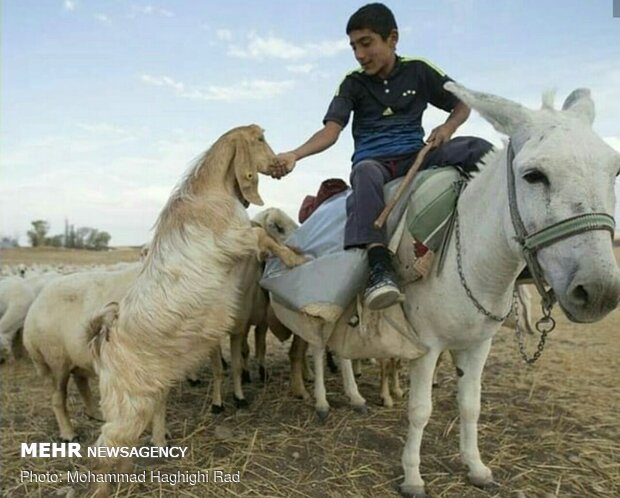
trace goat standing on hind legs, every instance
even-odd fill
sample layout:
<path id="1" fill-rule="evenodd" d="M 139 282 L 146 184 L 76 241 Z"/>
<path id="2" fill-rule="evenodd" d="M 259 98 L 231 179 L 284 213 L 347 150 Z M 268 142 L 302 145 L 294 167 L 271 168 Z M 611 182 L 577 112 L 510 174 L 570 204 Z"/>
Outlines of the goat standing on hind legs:
<path id="1" fill-rule="evenodd" d="M 301 264 L 305 258 L 270 238 L 262 228 L 252 227 L 244 206 L 250 203 L 263 205 L 258 190 L 258 173 L 267 174 L 275 161 L 275 155 L 265 141 L 262 130 L 256 125 L 234 128 L 217 140 L 188 173 L 173 193 L 158 218 L 150 251 L 134 284 L 118 305 L 111 304 L 92 319 L 90 332 L 100 378 L 101 406 L 105 422 L 96 446 L 133 446 L 162 403 L 171 386 L 201 364 L 232 328 L 239 308 L 241 274 L 234 269 L 243 258 L 268 252 L 277 255 L 289 266 Z M 126 470 L 132 462 L 119 459 L 100 459 L 96 471 L 104 473 Z M 94 492 L 96 497 L 109 496 L 109 483 L 101 483 Z"/>

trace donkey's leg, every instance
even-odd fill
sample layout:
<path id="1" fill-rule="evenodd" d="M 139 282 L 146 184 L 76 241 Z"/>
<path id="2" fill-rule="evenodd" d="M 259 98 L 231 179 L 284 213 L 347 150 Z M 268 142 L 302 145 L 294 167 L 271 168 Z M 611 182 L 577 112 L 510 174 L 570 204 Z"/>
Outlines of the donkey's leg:
<path id="1" fill-rule="evenodd" d="M 329 410 L 329 405 L 326 398 L 326 391 L 324 383 L 324 360 L 325 348 L 313 346 L 312 350 L 314 361 L 314 371 L 315 375 L 314 384 L 315 410 L 320 420 L 323 421 L 327 418 Z"/>
<path id="2" fill-rule="evenodd" d="M 405 496 L 420 498 L 426 497 L 423 480 L 420 473 L 420 450 L 423 431 L 429 420 L 432 412 L 432 389 L 433 373 L 440 351 L 431 350 L 426 354 L 412 362 L 410 368 L 410 387 L 408 409 L 409 429 L 406 443 L 402 458 L 405 479 L 401 486 L 401 493 Z"/>
<path id="3" fill-rule="evenodd" d="M 490 339 L 466 350 L 452 352 L 455 360 L 458 378 L 458 400 L 460 415 L 460 449 L 462 461 L 469 469 L 468 477 L 475 486 L 484 486 L 492 483 L 492 471 L 482 463 L 479 452 L 477 440 L 477 425 L 480 409 L 481 376 L 491 345 Z"/>
<path id="4" fill-rule="evenodd" d="M 343 383 L 345 392 L 349 398 L 349 399 L 354 410 L 363 414 L 367 414 L 368 410 L 366 404 L 366 400 L 360 395 L 356 381 L 352 364 L 352 360 L 341 358 L 340 365 L 342 371 Z"/>
<path id="5" fill-rule="evenodd" d="M 215 414 L 221 413 L 224 410 L 222 398 L 223 370 L 222 356 L 220 345 L 215 346 L 210 353 L 210 360 L 213 380 L 212 391 L 212 399 L 211 412 Z"/>

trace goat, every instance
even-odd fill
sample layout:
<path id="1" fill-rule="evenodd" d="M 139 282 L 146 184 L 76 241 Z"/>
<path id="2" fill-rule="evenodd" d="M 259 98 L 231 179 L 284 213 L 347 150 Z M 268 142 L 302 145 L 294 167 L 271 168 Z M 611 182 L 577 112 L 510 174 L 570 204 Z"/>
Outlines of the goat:
<path id="1" fill-rule="evenodd" d="M 162 405 L 171 386 L 197 367 L 233 328 L 239 309 L 242 278 L 239 264 L 245 257 L 271 252 L 290 266 L 300 264 L 306 260 L 290 249 L 278 244 L 261 227 L 252 227 L 245 208 L 249 203 L 263 205 L 258 190 L 258 172 L 266 174 L 275 163 L 275 155 L 264 139 L 263 131 L 256 124 L 233 129 L 221 136 L 190 170 L 171 196 L 158 218 L 152 243 L 143 270 L 125 296 L 116 306 L 94 316 L 90 332 L 97 355 L 101 394 L 101 406 L 105 421 L 96 446 L 132 446 L 157 409 Z M 117 458 L 99 460 L 99 471 L 105 473 L 126 468 L 130 461 Z M 109 483 L 100 483 L 94 496 L 109 496 Z"/>

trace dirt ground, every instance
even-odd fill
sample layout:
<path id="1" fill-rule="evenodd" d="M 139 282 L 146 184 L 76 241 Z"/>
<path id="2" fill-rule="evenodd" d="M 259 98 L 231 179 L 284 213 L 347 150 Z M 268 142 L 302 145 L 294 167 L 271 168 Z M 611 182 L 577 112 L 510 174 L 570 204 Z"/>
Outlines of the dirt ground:
<path id="1" fill-rule="evenodd" d="M 489 492 L 469 485 L 458 455 L 458 412 L 455 400 L 455 376 L 449 360 L 440 365 L 439 386 L 434 389 L 434 412 L 424 435 L 421 467 L 430 497 L 503 497 L 620 497 L 620 388 L 618 362 L 620 355 L 620 309 L 601 322 L 591 325 L 571 324 L 556 310 L 558 324 L 539 363 L 527 368 L 519 358 L 513 331 L 503 328 L 497 336 L 484 373 L 479 436 L 481 454 L 493 472 L 499 487 Z M 311 403 L 295 399 L 288 392 L 288 346 L 270 337 L 268 359 L 270 378 L 266 384 L 260 383 L 254 366 L 252 383 L 244 386 L 250 405 L 248 409 L 234 408 L 230 378 L 226 385 L 225 412 L 217 415 L 210 414 L 210 371 L 205 367 L 195 388 L 184 382 L 172 391 L 167 413 L 172 445 L 190 447 L 185 459 L 138 460 L 134 472 L 160 470 L 165 473 L 189 473 L 217 469 L 240 473 L 240 483 L 168 484 L 125 484 L 115 493 L 116 497 L 219 497 L 223 496 L 380 497 L 398 496 L 396 489 L 403 476 L 400 461 L 407 430 L 406 400 L 398 401 L 391 410 L 380 406 L 378 368 L 366 362 L 358 383 L 370 409 L 367 415 L 356 414 L 348 405 L 339 374 L 327 374 L 328 399 L 332 408 L 327 422 L 319 424 Z M 0 436 L 2 440 L 2 497 L 43 497 L 64 495 L 67 484 L 19 482 L 21 470 L 64 474 L 68 470 L 88 471 L 87 462 L 81 460 L 20 458 L 20 442 L 49 442 L 57 438 L 57 427 L 50 405 L 48 386 L 37 377 L 28 357 L 0 366 L 2 385 L 2 407 Z M 100 423 L 87 419 L 74 385 L 70 384 L 69 410 L 83 443 L 90 444 L 96 439 Z M 22 253 L 2 251 L 0 263 L 36 262 L 32 250 Z M 117 252 L 95 253 L 106 263 Z M 64 255 L 44 254 L 51 262 Z M 75 253 L 65 262 L 76 263 Z"/>

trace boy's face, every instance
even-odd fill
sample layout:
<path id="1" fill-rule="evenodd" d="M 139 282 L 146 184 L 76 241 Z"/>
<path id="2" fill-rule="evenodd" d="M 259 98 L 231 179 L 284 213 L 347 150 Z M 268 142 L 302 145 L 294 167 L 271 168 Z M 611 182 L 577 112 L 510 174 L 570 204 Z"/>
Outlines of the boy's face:
<path id="1" fill-rule="evenodd" d="M 385 41 L 379 34 L 369 29 L 352 30 L 349 34 L 350 45 L 353 49 L 355 58 L 360 64 L 367 75 L 372 76 L 376 75 L 383 78 L 387 77 L 394 66 L 395 60 L 395 49 L 398 38 L 398 32 L 394 29 Z"/>

